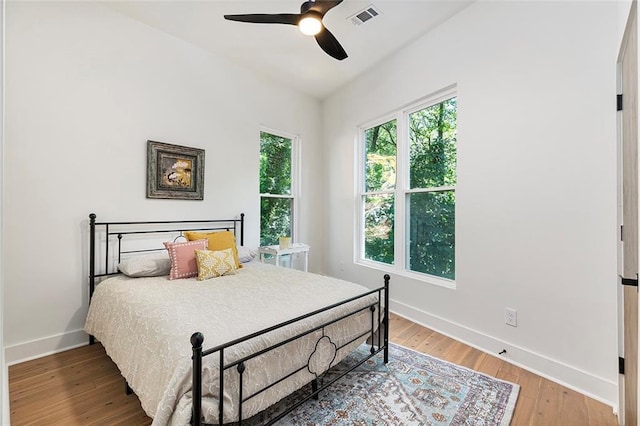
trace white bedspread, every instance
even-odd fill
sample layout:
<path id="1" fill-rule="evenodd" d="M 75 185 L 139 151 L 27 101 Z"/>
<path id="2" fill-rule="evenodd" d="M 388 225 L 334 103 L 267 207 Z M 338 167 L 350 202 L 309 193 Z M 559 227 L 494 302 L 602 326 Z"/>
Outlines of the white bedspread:
<path id="1" fill-rule="evenodd" d="M 363 293 L 367 291 L 365 287 L 333 278 L 251 262 L 236 274 L 199 282 L 194 279 L 169 281 L 167 277 L 145 278 L 112 277 L 96 286 L 84 330 L 99 340 L 139 398 L 146 413 L 153 418 L 153 425 L 188 424 L 191 416 L 191 354 L 190 335 L 199 330 L 205 337 L 203 348 L 209 348 Z M 247 363 L 244 386 L 245 395 L 305 365 L 321 334 L 320 330 L 307 338 L 298 340 Z M 258 350 L 328 319 L 336 318 L 357 306 L 365 306 L 378 299 L 375 294 L 364 299 L 257 338 L 225 351 L 225 363 Z M 203 358 L 203 413 L 206 423 L 218 423 L 219 357 L 217 353 Z M 243 404 L 243 418 L 247 418 L 274 403 L 315 377 L 305 370 Z M 325 332 L 339 347 L 371 327 L 371 313 L 366 310 L 360 314 L 326 328 Z M 224 423 L 237 420 L 237 371 L 225 371 Z M 364 338 L 338 352 L 334 364 L 362 342 Z"/>

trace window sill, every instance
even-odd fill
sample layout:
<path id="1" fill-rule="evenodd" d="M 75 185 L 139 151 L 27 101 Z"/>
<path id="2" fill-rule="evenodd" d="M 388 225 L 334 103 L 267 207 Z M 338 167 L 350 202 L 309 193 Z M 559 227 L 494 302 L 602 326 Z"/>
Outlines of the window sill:
<path id="1" fill-rule="evenodd" d="M 393 266 L 378 262 L 360 259 L 354 262 L 357 265 L 362 266 L 400 276 L 434 285 L 451 289 L 456 289 L 456 281 L 425 274 L 406 270 L 407 269 L 401 269 Z"/>

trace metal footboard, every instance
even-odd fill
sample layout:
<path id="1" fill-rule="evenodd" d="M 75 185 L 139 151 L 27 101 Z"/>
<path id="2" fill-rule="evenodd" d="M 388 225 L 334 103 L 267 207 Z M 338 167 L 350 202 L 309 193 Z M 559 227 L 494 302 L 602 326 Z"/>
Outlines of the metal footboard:
<path id="1" fill-rule="evenodd" d="M 192 397 L 193 401 L 191 425 L 198 426 L 203 425 L 202 400 L 202 367 L 203 357 L 210 356 L 217 353 L 219 357 L 219 403 L 218 425 L 224 425 L 224 371 L 235 368 L 239 376 L 239 393 L 238 426 L 244 422 L 242 404 L 305 369 L 311 371 L 309 367 L 311 357 L 315 351 L 311 353 L 306 364 L 249 395 L 244 394 L 243 378 L 246 368 L 247 361 L 315 332 L 321 330 L 323 334 L 316 343 L 316 348 L 321 339 L 329 339 L 329 343 L 334 345 L 336 352 L 346 346 L 369 335 L 371 344 L 369 355 L 347 370 L 320 386 L 318 382 L 319 376 L 312 380 L 312 392 L 269 421 L 266 425 L 274 424 L 296 408 L 312 398 L 317 398 L 318 394 L 377 354 L 383 351 L 384 363 L 388 362 L 389 281 L 391 276 L 384 274 L 384 286 L 367 292 L 360 295 L 298 317 L 235 340 L 203 351 L 204 336 L 198 331 L 191 336 L 193 369 Z M 266 348 L 231 362 L 225 363 L 225 350 L 246 341 L 303 320 L 312 316 L 358 300 L 366 297 L 372 294 L 377 294 L 377 301 L 363 307 L 358 308 L 330 321 L 325 322 Z M 338 346 L 324 333 L 325 327 L 367 310 L 371 312 L 371 328 L 350 341 Z M 329 368 L 333 366 L 333 359 L 329 364 Z"/>

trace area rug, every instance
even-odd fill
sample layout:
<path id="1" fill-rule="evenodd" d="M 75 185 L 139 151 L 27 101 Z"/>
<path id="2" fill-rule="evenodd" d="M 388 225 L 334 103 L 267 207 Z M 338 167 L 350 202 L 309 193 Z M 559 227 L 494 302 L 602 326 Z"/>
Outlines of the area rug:
<path id="1" fill-rule="evenodd" d="M 390 344 L 389 363 L 385 365 L 380 353 L 320 393 L 318 400 L 309 400 L 279 421 L 277 425 L 422 425 L 463 425 L 504 426 L 509 425 L 519 390 L 519 386 L 394 344 Z M 310 393 L 310 387 L 299 391 L 249 420 L 250 425 L 264 424 Z M 363 346 L 327 373 L 324 380 L 329 380 L 366 356 L 368 347 Z"/>

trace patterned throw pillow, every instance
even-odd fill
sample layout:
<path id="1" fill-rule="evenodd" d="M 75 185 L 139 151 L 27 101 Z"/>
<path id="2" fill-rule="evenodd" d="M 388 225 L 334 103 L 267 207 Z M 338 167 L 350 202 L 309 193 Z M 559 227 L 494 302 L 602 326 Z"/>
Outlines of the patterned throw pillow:
<path id="1" fill-rule="evenodd" d="M 185 232 L 186 239 L 190 241 L 204 239 L 208 239 L 208 244 L 207 249 L 213 251 L 228 249 L 232 249 L 236 268 L 242 268 L 238 258 L 238 252 L 234 233 L 230 231 L 221 231 L 206 233 L 191 231 Z"/>
<path id="2" fill-rule="evenodd" d="M 171 262 L 171 268 L 169 278 L 170 280 L 194 277 L 198 275 L 198 271 L 195 253 L 195 250 L 207 250 L 207 240 L 196 240 L 198 241 L 178 242 L 180 243 L 165 242 L 164 244 L 168 251 Z"/>
<path id="3" fill-rule="evenodd" d="M 195 254 L 197 262 L 198 273 L 197 280 L 200 281 L 220 276 L 234 274 L 237 269 L 232 249 L 226 249 L 224 250 L 215 251 L 207 250 L 195 250 Z"/>

